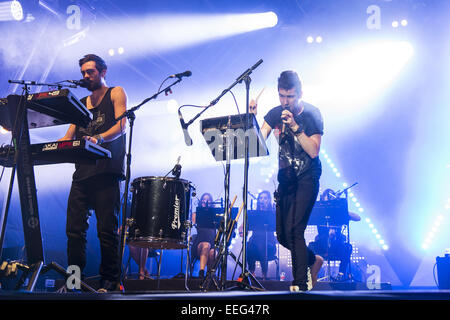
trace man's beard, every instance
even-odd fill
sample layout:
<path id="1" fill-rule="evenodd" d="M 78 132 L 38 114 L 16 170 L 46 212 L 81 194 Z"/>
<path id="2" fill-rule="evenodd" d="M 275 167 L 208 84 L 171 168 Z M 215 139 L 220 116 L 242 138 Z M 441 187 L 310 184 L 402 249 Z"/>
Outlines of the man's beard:
<path id="1" fill-rule="evenodd" d="M 92 92 L 96 90 L 101 88 L 101 84 L 100 80 L 99 82 L 93 82 L 89 81 L 88 84 L 87 89 Z"/>

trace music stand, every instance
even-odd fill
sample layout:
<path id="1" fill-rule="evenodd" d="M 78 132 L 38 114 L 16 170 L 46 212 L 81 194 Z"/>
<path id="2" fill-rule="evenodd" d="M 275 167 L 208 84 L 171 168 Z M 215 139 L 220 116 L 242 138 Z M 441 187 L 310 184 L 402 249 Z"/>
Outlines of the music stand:
<path id="1" fill-rule="evenodd" d="M 219 226 L 222 219 L 223 208 L 213 208 L 197 207 L 196 210 L 196 226 L 197 228 L 201 228 L 218 229 Z"/>
<path id="2" fill-rule="evenodd" d="M 200 121 L 200 127 L 203 136 L 210 149 L 211 153 L 216 161 L 226 161 L 225 186 L 225 210 L 223 215 L 224 225 L 228 225 L 228 219 L 227 215 L 229 203 L 230 173 L 231 160 L 244 159 L 248 160 L 246 156 L 251 157 L 256 157 L 265 156 L 269 153 L 264 139 L 261 134 L 259 127 L 254 114 L 247 114 L 245 115 L 232 115 L 207 119 Z M 225 286 L 226 276 L 227 249 L 226 236 L 225 236 L 217 259 L 222 259 L 221 265 L 222 289 Z M 243 265 L 242 273 L 246 275 L 246 261 L 245 257 L 246 239 L 246 231 L 245 229 L 243 244 Z M 246 209 L 245 202 L 244 207 L 244 225 L 246 220 Z M 247 124 L 245 120 L 250 119 Z M 228 234 L 226 229 L 225 234 Z M 246 196 L 246 189 L 244 193 Z"/>
<path id="3" fill-rule="evenodd" d="M 272 233 L 276 231 L 276 217 L 275 212 L 271 210 L 267 211 L 261 210 L 249 210 L 248 213 L 248 225 L 249 231 L 253 231 L 253 233 L 258 232 L 264 232 L 265 252 L 265 260 L 268 264 L 268 254 L 267 250 L 268 246 L 267 233 L 272 231 Z M 277 274 L 278 276 L 278 271 Z"/>
<path id="4" fill-rule="evenodd" d="M 347 198 L 336 198 L 336 199 L 325 201 L 317 201 L 312 211 L 308 224 L 312 225 L 316 225 L 318 227 L 326 227 L 328 233 L 327 237 L 329 237 L 329 232 L 330 228 L 337 227 L 347 226 L 348 234 L 347 238 L 349 243 L 349 220 L 348 205 Z M 330 260 L 328 252 L 329 246 L 329 242 L 327 245 L 327 259 L 328 277 L 330 280 Z"/>

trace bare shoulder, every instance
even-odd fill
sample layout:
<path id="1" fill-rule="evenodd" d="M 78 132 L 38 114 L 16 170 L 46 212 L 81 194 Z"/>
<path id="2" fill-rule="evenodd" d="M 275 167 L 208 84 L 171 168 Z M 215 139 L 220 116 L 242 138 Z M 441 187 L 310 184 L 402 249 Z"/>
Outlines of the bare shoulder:
<path id="1" fill-rule="evenodd" d="M 119 96 L 126 96 L 126 93 L 124 88 L 120 86 L 118 86 L 114 87 L 111 91 L 111 95 L 114 97 L 115 95 L 116 97 Z"/>

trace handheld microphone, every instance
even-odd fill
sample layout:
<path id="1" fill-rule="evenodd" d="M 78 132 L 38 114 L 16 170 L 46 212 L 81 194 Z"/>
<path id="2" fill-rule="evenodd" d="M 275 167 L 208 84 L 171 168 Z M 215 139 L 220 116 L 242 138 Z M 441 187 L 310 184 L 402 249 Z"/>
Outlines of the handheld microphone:
<path id="1" fill-rule="evenodd" d="M 178 113 L 180 121 L 180 122 L 183 132 L 186 145 L 188 146 L 192 145 L 192 140 L 190 137 L 187 129 L 188 127 L 185 123 L 181 113 L 179 109 Z"/>
<path id="2" fill-rule="evenodd" d="M 283 117 L 282 119 L 282 127 L 280 137 L 280 143 L 283 143 L 285 141 L 286 137 L 287 133 L 286 135 L 286 125 L 283 121 Z M 282 111 L 286 110 L 289 108 L 282 107 Z"/>
<path id="3" fill-rule="evenodd" d="M 184 71 L 186 72 L 176 74 L 170 75 L 169 78 L 177 78 L 181 79 L 183 77 L 189 77 L 193 74 L 192 73 L 191 71 Z"/>
<path id="4" fill-rule="evenodd" d="M 87 80 L 83 79 L 79 80 L 67 80 L 67 82 L 72 83 L 78 86 L 85 88 L 87 88 L 89 84 Z"/>

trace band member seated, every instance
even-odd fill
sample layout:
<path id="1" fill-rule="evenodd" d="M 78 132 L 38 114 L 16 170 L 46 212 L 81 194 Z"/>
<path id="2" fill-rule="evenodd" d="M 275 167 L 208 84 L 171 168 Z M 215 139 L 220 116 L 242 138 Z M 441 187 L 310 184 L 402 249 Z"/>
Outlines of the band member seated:
<path id="1" fill-rule="evenodd" d="M 318 234 L 315 239 L 315 241 L 309 243 L 308 247 L 315 252 L 327 260 L 336 260 L 340 261 L 339 272 L 335 279 L 340 281 L 349 278 L 348 267 L 350 263 L 350 258 L 352 251 L 352 245 L 347 242 L 347 238 L 342 232 L 342 226 L 333 226 L 329 227 L 323 226 L 318 226 Z M 326 189 L 321 195 L 321 201 L 331 201 L 338 198 L 332 189 Z M 355 213 L 349 212 L 349 219 L 353 221 L 360 221 L 360 216 Z"/>
<path id="2" fill-rule="evenodd" d="M 196 226 L 197 234 L 193 236 L 192 257 L 199 260 L 200 262 L 199 278 L 202 279 L 205 277 L 205 269 L 206 267 L 210 268 L 214 262 L 215 256 L 214 244 L 216 235 L 216 227 L 211 227 L 207 228 Z M 213 208 L 213 196 L 209 193 L 205 193 L 201 196 L 200 201 L 198 206 L 202 208 Z M 201 213 L 194 212 L 192 215 L 192 221 L 195 226 L 198 219 L 198 215 Z"/>
<path id="3" fill-rule="evenodd" d="M 274 235 L 274 231 L 268 231 L 272 228 L 265 223 L 265 227 L 254 227 L 254 229 L 250 223 L 249 228 L 251 232 L 251 236 L 248 240 L 247 251 L 247 261 L 249 270 L 254 276 L 256 261 L 260 262 L 262 273 L 262 279 L 267 280 L 268 261 L 274 259 L 276 251 L 276 240 Z M 258 194 L 257 201 L 257 210 L 258 212 L 268 216 L 273 214 L 273 220 L 268 217 L 267 222 L 272 220 L 275 221 L 275 212 L 273 208 L 271 193 L 267 189 Z M 240 235 L 243 236 L 243 225 L 239 229 Z"/>
<path id="4" fill-rule="evenodd" d="M 148 248 L 142 248 L 131 245 L 129 245 L 129 248 L 130 254 L 133 259 L 139 267 L 139 277 L 138 275 L 139 280 L 150 279 L 150 275 L 146 267 L 146 263 L 148 258 L 149 250 Z"/>

